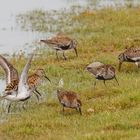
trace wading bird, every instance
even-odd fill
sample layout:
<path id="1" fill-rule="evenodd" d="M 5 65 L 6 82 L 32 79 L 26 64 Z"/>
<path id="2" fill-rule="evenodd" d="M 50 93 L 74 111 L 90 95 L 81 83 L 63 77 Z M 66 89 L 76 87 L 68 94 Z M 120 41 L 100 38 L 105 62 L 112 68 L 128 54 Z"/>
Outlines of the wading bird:
<path id="1" fill-rule="evenodd" d="M 93 62 L 93 63 L 88 65 L 86 69 L 92 74 L 94 75 L 96 79 L 94 85 L 94 89 L 96 85 L 96 80 L 103 80 L 106 87 L 105 81 L 107 80 L 110 80 L 115 79 L 119 86 L 119 84 L 115 74 L 115 68 L 112 66 L 108 64 L 104 64 L 99 62 Z"/>
<path id="2" fill-rule="evenodd" d="M 82 114 L 81 108 L 82 104 L 78 95 L 78 94 L 72 91 L 69 91 L 62 89 L 62 85 L 60 89 L 60 86 L 61 82 L 63 85 L 63 81 L 61 80 L 60 79 L 59 85 L 59 89 L 57 89 L 57 96 L 59 100 L 60 104 L 61 103 L 63 107 L 63 113 L 64 111 L 65 106 L 67 108 L 71 108 L 75 109 L 80 112 L 81 116 Z"/>
<path id="3" fill-rule="evenodd" d="M 64 111 L 65 106 L 67 108 L 71 108 L 75 109 L 80 112 L 81 116 L 82 115 L 81 108 L 82 104 L 78 96 L 75 92 L 71 91 L 64 90 L 62 89 L 58 89 L 57 91 L 57 95 L 60 103 L 62 104 L 63 108 L 63 113 Z"/>
<path id="4" fill-rule="evenodd" d="M 44 70 L 42 69 L 37 69 L 37 70 L 33 75 L 27 76 L 28 68 L 29 70 L 30 65 L 33 55 L 32 55 L 28 61 L 28 62 L 24 68 L 22 73 L 20 79 L 19 78 L 17 70 L 2 56 L 0 54 L 0 64 L 4 70 L 6 74 L 6 85 L 7 85 L 5 90 L 4 93 L 3 97 L 0 98 L 6 99 L 12 101 L 23 101 L 29 98 L 30 98 L 32 92 L 34 92 L 39 100 L 39 95 L 42 95 L 37 91 L 37 87 L 41 82 L 43 77 L 46 77 L 48 79 L 45 75 Z M 28 96 L 26 97 L 26 92 L 22 95 L 21 96 L 21 91 L 24 90 L 25 87 L 25 91 L 26 91 L 28 91 L 27 94 Z M 8 112 L 10 111 L 11 103 L 13 102 L 11 102 L 8 107 Z M 24 81 L 22 84 L 21 81 Z M 25 76 L 22 76 L 23 75 Z"/>
<path id="5" fill-rule="evenodd" d="M 31 91 L 35 94 L 39 102 L 39 96 L 41 96 L 41 94 L 37 89 L 38 86 L 41 85 L 42 81 L 43 83 L 43 78 L 45 78 L 50 81 L 48 82 L 52 82 L 50 80 L 46 75 L 44 69 L 38 69 L 35 71 L 36 72 L 31 75 L 29 75 L 28 80 L 29 87 Z"/>
<path id="6" fill-rule="evenodd" d="M 51 47 L 56 50 L 56 55 L 57 59 L 59 59 L 58 56 L 58 51 L 62 51 L 63 52 L 63 56 L 65 60 L 67 59 L 64 52 L 67 50 L 74 49 L 74 50 L 76 54 L 76 56 L 78 56 L 77 47 L 76 49 L 77 43 L 78 42 L 74 39 L 71 39 L 71 38 L 61 33 L 58 34 L 50 39 L 42 40 L 39 41 L 46 43 L 44 44 L 47 44 Z"/>
<path id="7" fill-rule="evenodd" d="M 119 62 L 119 71 L 120 71 L 122 63 L 125 62 L 130 62 L 135 63 L 138 67 L 139 69 L 140 67 L 140 47 L 131 47 L 127 49 L 122 53 L 118 56 Z"/>

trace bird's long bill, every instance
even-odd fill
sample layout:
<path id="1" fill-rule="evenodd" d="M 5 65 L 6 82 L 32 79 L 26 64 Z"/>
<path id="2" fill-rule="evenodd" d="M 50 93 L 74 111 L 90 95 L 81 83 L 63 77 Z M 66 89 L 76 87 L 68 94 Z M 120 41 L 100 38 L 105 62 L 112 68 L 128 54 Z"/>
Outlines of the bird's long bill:
<path id="1" fill-rule="evenodd" d="M 40 42 L 44 42 L 45 44 L 45 40 L 40 40 Z"/>
<path id="2" fill-rule="evenodd" d="M 45 75 L 44 77 L 50 82 L 52 81 Z"/>
<path id="3" fill-rule="evenodd" d="M 74 48 L 74 50 L 76 54 L 77 58 L 78 56 L 77 48 Z"/>
<path id="4" fill-rule="evenodd" d="M 122 63 L 123 62 L 119 62 L 119 66 L 118 71 L 120 71 Z"/>

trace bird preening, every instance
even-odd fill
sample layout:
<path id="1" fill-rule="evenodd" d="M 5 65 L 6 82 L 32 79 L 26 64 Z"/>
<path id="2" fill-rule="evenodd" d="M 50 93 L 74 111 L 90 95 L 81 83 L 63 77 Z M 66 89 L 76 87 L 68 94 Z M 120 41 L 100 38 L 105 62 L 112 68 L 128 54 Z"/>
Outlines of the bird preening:
<path id="1" fill-rule="evenodd" d="M 72 108 L 77 110 L 82 116 L 82 113 L 81 108 L 82 104 L 77 94 L 76 92 L 75 94 L 75 92 L 62 89 L 57 89 L 57 94 L 59 101 L 62 105 L 63 109 L 62 111 L 64 112 L 64 108 L 66 107 L 67 108 Z"/>
<path id="2" fill-rule="evenodd" d="M 105 87 L 106 85 L 106 80 L 110 80 L 115 79 L 118 85 L 119 85 L 119 83 L 116 77 L 115 69 L 112 65 L 108 64 L 104 64 L 100 62 L 94 62 L 90 64 L 86 67 L 86 70 L 92 74 L 95 78 L 94 87 L 95 89 L 96 84 L 96 80 L 103 80 L 104 82 Z"/>
<path id="3" fill-rule="evenodd" d="M 57 90 L 57 95 L 58 99 L 61 104 L 63 108 L 62 110 L 64 113 L 65 108 L 70 108 L 75 109 L 82 115 L 81 107 L 82 105 L 79 95 L 73 91 L 63 89 L 63 85 L 64 85 L 63 79 L 62 78 L 59 82 L 59 86 Z"/>

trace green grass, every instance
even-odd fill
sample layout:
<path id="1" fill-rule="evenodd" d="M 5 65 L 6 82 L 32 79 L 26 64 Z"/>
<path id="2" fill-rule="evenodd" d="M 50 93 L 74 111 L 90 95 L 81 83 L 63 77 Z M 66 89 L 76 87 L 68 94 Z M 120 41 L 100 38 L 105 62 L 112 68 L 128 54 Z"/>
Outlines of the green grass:
<path id="1" fill-rule="evenodd" d="M 117 86 L 115 80 L 107 81 L 107 87 L 104 86 L 102 81 L 98 81 L 95 91 L 93 85 L 95 79 L 87 72 L 85 70 L 86 66 L 93 61 L 100 61 L 106 63 L 112 64 L 117 70 L 118 66 L 118 62 L 117 55 L 127 46 L 138 44 L 140 42 L 134 42 L 133 39 L 139 37 L 140 31 L 139 25 L 140 21 L 139 8 L 123 8 L 118 10 L 108 9 L 104 9 L 96 11 L 89 10 L 83 12 L 77 16 L 75 15 L 71 16 L 71 21 L 77 24 L 70 30 L 65 30 L 70 26 L 65 24 L 64 29 L 69 35 L 78 39 L 78 48 L 79 56 L 77 59 L 72 50 L 66 54 L 69 58 L 66 62 L 61 58 L 58 62 L 55 57 L 55 52 L 43 48 L 38 50 L 38 53 L 43 55 L 34 58 L 30 72 L 39 67 L 43 67 L 45 70 L 48 76 L 52 81 L 52 85 L 47 82 L 40 87 L 40 91 L 42 91 L 45 99 L 41 104 L 37 104 L 33 97 L 27 106 L 27 109 L 20 112 L 16 111 L 17 107 L 13 109 L 13 112 L 18 112 L 18 115 L 8 115 L 8 121 L 4 122 L 0 125 L 0 139 L 5 140 L 13 140 L 17 139 L 32 140 L 36 139 L 39 140 L 54 140 L 58 139 L 65 140 L 119 140 L 140 140 L 140 90 L 139 86 L 140 80 L 139 76 L 140 72 L 134 64 L 128 63 L 123 63 L 121 72 L 117 72 L 117 77 L 121 86 Z M 62 77 L 64 81 L 64 89 L 72 90 L 80 94 L 83 106 L 82 107 L 83 115 L 81 116 L 74 110 L 68 109 L 63 115 L 61 111 L 62 109 L 57 99 L 56 94 L 58 83 Z M 18 69 L 20 72 L 25 63 L 24 56 L 20 58 L 20 66 L 18 57 L 11 59 L 11 61 Z M 92 113 L 87 110 L 90 108 L 94 110 Z"/>

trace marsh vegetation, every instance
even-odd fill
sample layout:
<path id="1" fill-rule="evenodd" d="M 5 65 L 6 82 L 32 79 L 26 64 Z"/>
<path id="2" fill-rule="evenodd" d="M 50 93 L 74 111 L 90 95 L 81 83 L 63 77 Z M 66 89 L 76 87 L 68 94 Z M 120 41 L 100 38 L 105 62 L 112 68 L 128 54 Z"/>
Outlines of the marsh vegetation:
<path id="1" fill-rule="evenodd" d="M 102 82 L 98 82 L 95 90 L 93 84 L 95 79 L 87 72 L 85 70 L 86 66 L 93 61 L 99 61 L 105 63 L 112 64 L 118 70 L 118 54 L 124 50 L 126 46 L 129 47 L 133 45 L 139 45 L 140 41 L 133 41 L 140 38 L 140 7 L 129 7 L 119 8 L 115 9 L 111 8 L 105 8 L 96 10 L 92 9 L 88 9 L 77 12 L 77 10 L 73 10 L 69 12 L 52 12 L 52 14 L 40 10 L 34 11 L 18 16 L 20 22 L 23 29 L 28 30 L 29 28 L 42 32 L 64 32 L 78 40 L 78 50 L 79 56 L 77 59 L 71 50 L 67 52 L 69 57 L 67 61 L 64 61 L 63 58 L 57 61 L 55 56 L 55 52 L 49 49 L 45 45 L 38 43 L 36 44 L 37 48 L 37 54 L 32 64 L 30 72 L 37 68 L 36 66 L 44 68 L 47 74 L 52 81 L 52 85 L 46 82 L 39 88 L 45 98 L 40 104 L 37 104 L 33 97 L 27 105 L 26 110 L 23 110 L 16 115 L 8 115 L 8 121 L 4 122 L 0 125 L 0 139 L 6 140 L 13 139 L 18 139 L 31 140 L 36 139 L 40 140 L 44 139 L 53 140 L 59 139 L 66 140 L 92 140 L 96 139 L 113 140 L 124 139 L 122 140 L 134 139 L 138 140 L 140 137 L 140 77 L 139 79 L 140 71 L 134 64 L 128 63 L 124 63 L 120 72 L 116 74 L 120 84 L 118 87 L 113 81 L 108 81 L 106 88 Z M 58 83 L 62 77 L 64 81 L 64 89 L 72 90 L 80 94 L 82 104 L 83 116 L 79 115 L 75 110 L 68 110 L 62 115 L 61 107 L 56 96 L 56 91 Z M 20 72 L 26 60 L 23 54 L 20 58 L 17 55 L 10 60 Z M 16 112 L 14 107 L 12 112 Z"/>

